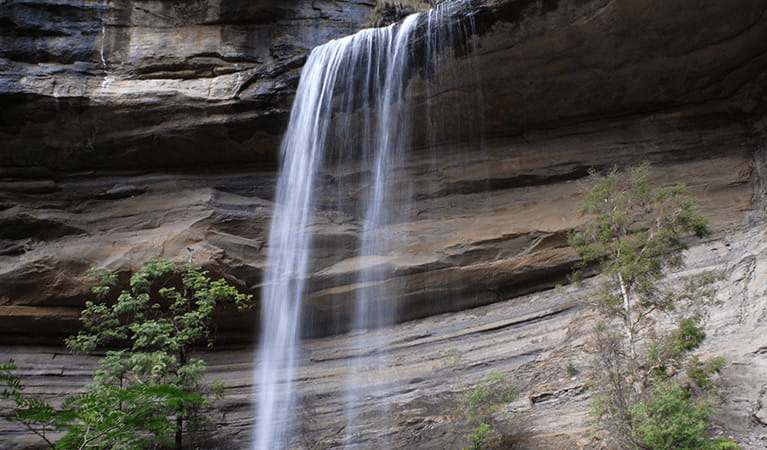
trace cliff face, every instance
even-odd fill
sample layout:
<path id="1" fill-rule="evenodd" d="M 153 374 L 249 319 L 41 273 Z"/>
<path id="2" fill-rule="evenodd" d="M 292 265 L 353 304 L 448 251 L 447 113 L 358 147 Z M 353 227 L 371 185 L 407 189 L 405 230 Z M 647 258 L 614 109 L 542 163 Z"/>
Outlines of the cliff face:
<path id="1" fill-rule="evenodd" d="M 235 165 L 249 163 L 274 165 L 302 64 L 309 50 L 331 39 L 352 33 L 364 26 L 373 12 L 374 0 L 205 1 L 167 2 L 154 0 L 110 2 L 72 1 L 8 1 L 0 5 L 0 29 L 2 33 L 0 92 L 4 107 L 2 111 L 0 163 L 4 175 L 42 174 L 64 170 L 187 167 L 202 164 Z M 454 16 L 477 34 L 479 42 L 470 62 L 481 70 L 481 78 L 463 77 L 435 98 L 423 99 L 450 108 L 459 96 L 483 90 L 485 134 L 506 136 L 609 117 L 642 114 L 679 107 L 708 105 L 699 121 L 749 116 L 761 106 L 764 81 L 764 11 L 755 0 L 739 0 L 725 4 L 711 0 L 694 8 L 673 0 L 641 8 L 618 1 L 476 0 L 452 7 Z M 457 122 L 447 130 L 463 126 Z"/>
<path id="2" fill-rule="evenodd" d="M 397 232 L 404 236 L 393 279 L 384 280 L 402 300 L 401 324 L 387 331 L 394 383 L 371 388 L 371 398 L 390 399 L 391 420 L 352 432 L 337 432 L 343 417 L 337 397 L 342 392 L 344 361 L 356 354 L 370 355 L 336 333 L 346 330 L 347 302 L 360 287 L 351 281 L 362 262 L 349 249 L 359 240 L 360 218 L 336 221 L 337 211 L 328 210 L 314 222 L 316 263 L 304 317 L 313 337 L 303 344 L 308 356 L 300 371 L 302 446 L 387 441 L 395 447 L 459 447 L 446 406 L 467 385 L 498 369 L 506 372 L 522 386 L 522 401 L 508 407 L 523 417 L 510 433 L 529 448 L 588 445 L 588 395 L 581 378 L 564 369 L 588 365 L 587 343 L 592 312 L 572 302 L 582 287 L 546 290 L 564 282 L 574 257 L 566 245 L 566 233 L 583 222 L 577 211 L 580 181 L 589 169 L 652 162 L 654 183 L 686 183 L 719 233 L 713 240 L 699 243 L 686 255 L 686 274 L 710 268 L 723 271 L 717 303 L 704 310 L 709 338 L 703 353 L 728 356 L 733 395 L 717 420 L 750 449 L 766 434 L 764 345 L 758 332 L 766 308 L 763 260 L 765 164 L 767 156 L 767 8 L 761 0 L 707 1 L 693 7 L 680 0 L 650 1 L 641 7 L 624 0 L 491 0 L 461 3 L 453 9 L 456 19 L 477 36 L 472 49 L 449 69 L 462 75 L 438 92 L 429 88 L 428 71 L 414 70 L 409 87 L 415 104 L 442 106 L 444 130 L 424 135 L 398 176 L 429 185 L 419 210 L 403 213 Z M 277 153 L 302 65 L 310 48 L 363 27 L 374 6 L 372 1 L 78 1 L 40 2 L 8 1 L 0 5 L 0 115 L 0 338 L 4 344 L 56 344 L 76 327 L 79 308 L 88 296 L 87 267 L 106 266 L 126 274 L 154 254 L 201 265 L 258 295 L 276 181 Z M 216 440 L 237 447 L 248 439 L 252 364 L 249 348 L 234 347 L 209 355 L 212 375 L 231 384 Z M 34 379 L 33 390 L 53 396 L 86 382 L 74 365 L 95 364 L 91 358 L 64 359 L 61 348 L 6 346 L 0 356 L 30 362 L 19 373 Z M 258 317 L 218 314 L 220 344 L 251 344 Z M 456 119 L 455 105 L 478 104 L 482 114 L 482 152 L 473 152 L 476 124 Z M 458 348 L 466 364 L 461 369 L 444 364 L 444 353 Z M 0 429 L 20 446 L 28 442 L 19 429 Z M 415 115 L 415 130 L 430 128 Z"/>
<path id="3" fill-rule="evenodd" d="M 283 2 L 226 0 L 172 2 L 151 0 L 147 1 L 5 1 L 0 10 L 2 74 L 0 92 L 4 104 L 0 137 L 4 143 L 0 163 L 6 173 L 37 169 L 118 169 L 166 166 L 172 167 L 274 160 L 303 61 L 310 49 L 330 39 L 353 33 L 367 20 L 374 0 L 331 1 L 289 0 Z"/>

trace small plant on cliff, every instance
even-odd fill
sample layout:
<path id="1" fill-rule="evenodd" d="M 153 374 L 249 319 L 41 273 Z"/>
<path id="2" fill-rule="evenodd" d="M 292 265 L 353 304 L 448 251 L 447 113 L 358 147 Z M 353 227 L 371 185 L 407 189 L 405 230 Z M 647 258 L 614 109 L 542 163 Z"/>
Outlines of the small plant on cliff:
<path id="1" fill-rule="evenodd" d="M 451 349 L 449 350 L 440 352 L 442 355 L 444 364 L 451 368 L 458 370 L 466 369 L 466 364 L 463 360 L 463 357 L 457 349 Z"/>
<path id="2" fill-rule="evenodd" d="M 644 165 L 625 174 L 614 169 L 605 175 L 592 174 L 593 186 L 585 196 L 582 212 L 590 216 L 583 230 L 570 234 L 569 241 L 581 258 L 580 269 L 597 262 L 609 280 L 593 303 L 607 319 L 595 331 L 596 366 L 591 375 L 594 395 L 593 412 L 597 425 L 623 448 L 724 448 L 730 441 L 711 441 L 706 437 L 715 397 L 710 381 L 712 375 L 723 368 L 723 359 L 700 364 L 696 359 L 688 364 L 687 376 L 681 370 L 690 352 L 697 348 L 706 336 L 693 317 L 677 321 L 677 330 L 665 334 L 654 322 L 654 312 L 675 310 L 682 302 L 695 299 L 696 295 L 712 295 L 699 283 L 689 283 L 682 292 L 664 291 L 658 287 L 664 268 L 681 262 L 681 251 L 687 247 L 685 240 L 689 235 L 706 236 L 710 234 L 706 219 L 698 211 L 694 201 L 684 195 L 684 185 L 655 189 L 649 184 L 649 168 Z"/>
<path id="3" fill-rule="evenodd" d="M 243 306 L 250 302 L 250 296 L 241 293 L 223 280 L 212 281 L 206 272 L 172 263 L 159 257 L 145 262 L 130 280 L 130 288 L 121 292 L 113 303 L 107 300 L 117 281 L 117 275 L 105 269 L 93 270 L 89 273 L 99 281 L 93 290 L 99 301 L 88 301 L 81 317 L 85 328 L 77 335 L 66 340 L 67 346 L 74 352 L 90 352 L 98 348 L 106 348 L 106 356 L 100 363 L 88 392 L 65 399 L 57 410 L 43 402 L 34 402 L 21 393 L 22 385 L 10 375 L 11 365 L 0 368 L 1 378 L 9 388 L 2 395 L 13 397 L 17 404 L 15 418 L 29 424 L 30 429 L 43 430 L 41 436 L 53 447 L 43 432 L 52 429 L 66 431 L 66 435 L 55 444 L 55 448 L 73 449 L 96 448 L 140 448 L 155 446 L 180 448 L 184 431 L 206 423 L 202 410 L 209 405 L 205 396 L 222 394 L 225 385 L 218 381 L 205 386 L 201 382 L 205 369 L 205 362 L 191 355 L 194 346 L 212 344 L 210 315 L 218 302 L 232 302 Z"/>
<path id="4" fill-rule="evenodd" d="M 506 379 L 505 375 L 499 372 L 493 372 L 485 377 L 480 383 L 465 392 L 459 404 L 459 414 L 467 423 L 473 427 L 466 438 L 470 444 L 466 449 L 477 450 L 485 443 L 495 435 L 495 431 L 490 424 L 493 414 L 504 404 L 512 401 L 516 395 L 517 391 Z"/>
<path id="5" fill-rule="evenodd" d="M 720 397 L 712 377 L 724 367 L 724 358 L 717 358 L 704 362 L 688 354 L 698 347 L 706 335 L 691 317 L 679 321 L 677 329 L 650 342 L 639 357 L 629 361 L 623 343 L 625 338 L 602 327 L 595 333 L 596 367 L 591 374 L 593 398 L 592 413 L 600 430 L 606 433 L 605 437 L 616 442 L 622 449 L 706 449 L 739 448 L 733 443 L 724 439 L 709 440 L 710 417 Z"/>

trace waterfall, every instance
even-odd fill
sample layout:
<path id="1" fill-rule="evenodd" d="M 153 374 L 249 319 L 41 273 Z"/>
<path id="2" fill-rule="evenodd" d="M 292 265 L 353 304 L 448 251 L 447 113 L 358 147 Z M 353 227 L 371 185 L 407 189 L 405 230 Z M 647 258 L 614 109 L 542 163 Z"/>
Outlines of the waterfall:
<path id="1" fill-rule="evenodd" d="M 329 126 L 332 95 L 346 43 L 340 40 L 315 49 L 307 61 L 291 114 L 288 130 L 281 149 L 281 174 L 278 182 L 276 202 L 270 231 L 268 264 L 262 296 L 262 336 L 259 353 L 256 384 L 259 390 L 257 409 L 257 425 L 255 443 L 256 449 L 270 449 L 284 447 L 293 400 L 292 383 L 296 357 L 301 305 L 301 300 L 304 294 L 310 253 L 311 235 L 308 229 L 312 212 L 312 191 L 315 179 L 314 175 L 323 152 Z"/>
<path id="2" fill-rule="evenodd" d="M 258 392 L 254 449 L 288 448 L 291 437 L 291 422 L 295 419 L 296 397 L 294 386 L 302 318 L 302 307 L 313 274 L 342 259 L 355 267 L 357 292 L 342 308 L 349 315 L 332 319 L 335 330 L 354 333 L 357 348 L 377 348 L 386 344 L 376 341 L 376 330 L 395 322 L 398 314 L 397 288 L 386 282 L 396 268 L 396 255 L 401 233 L 391 226 L 412 215 L 414 188 L 401 170 L 406 150 L 436 138 L 432 131 L 416 130 L 412 124 L 418 109 L 420 124 L 437 120 L 428 113 L 428 101 L 435 78 L 439 78 L 438 55 L 451 54 L 456 41 L 465 41 L 473 30 L 447 34 L 442 9 L 409 17 L 390 27 L 371 29 L 314 48 L 304 66 L 281 151 L 281 164 L 268 247 L 268 256 L 262 296 L 262 325 L 254 383 Z M 360 240 L 354 249 L 331 251 L 323 267 L 311 252 L 322 244 L 315 241 L 321 221 L 355 223 Z M 372 367 L 363 367 L 358 359 L 353 359 L 344 404 L 357 405 L 378 369 L 388 364 L 383 357 Z M 360 421 L 358 413 L 350 406 L 345 413 L 349 430 Z M 416 77 L 421 80 L 421 91 L 416 92 L 409 82 Z M 382 417 L 388 413 L 385 402 L 375 412 Z"/>
<path id="3" fill-rule="evenodd" d="M 114 81 L 114 77 L 109 74 L 109 67 L 108 62 L 105 55 L 105 50 L 107 42 L 107 30 L 106 23 L 103 17 L 101 20 L 101 39 L 100 48 L 99 52 L 100 60 L 104 74 L 104 78 L 101 85 L 101 92 L 108 88 Z"/>

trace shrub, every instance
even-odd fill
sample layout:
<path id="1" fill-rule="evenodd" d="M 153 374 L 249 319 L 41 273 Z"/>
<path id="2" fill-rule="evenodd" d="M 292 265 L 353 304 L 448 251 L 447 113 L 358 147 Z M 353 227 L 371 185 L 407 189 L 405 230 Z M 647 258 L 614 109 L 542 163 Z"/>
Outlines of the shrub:
<path id="1" fill-rule="evenodd" d="M 709 417 L 714 409 L 710 401 L 695 401 L 688 390 L 682 388 L 677 380 L 664 380 L 651 386 L 652 391 L 647 398 L 629 407 L 629 416 L 632 425 L 631 429 L 634 440 L 643 448 L 650 448 L 659 450 L 674 449 L 702 449 L 709 445 L 709 441 L 706 436 L 709 423 Z"/>
<path id="2" fill-rule="evenodd" d="M 500 372 L 493 372 L 487 376 L 478 384 L 464 393 L 459 405 L 459 415 L 469 424 L 473 426 L 472 431 L 465 437 L 470 443 L 469 449 L 480 449 L 482 444 L 491 438 L 495 433 L 489 423 L 499 406 L 512 401 L 516 395 L 517 391 L 506 379 L 505 375 Z"/>
<path id="3" fill-rule="evenodd" d="M 475 450 L 479 450 L 482 448 L 482 444 L 494 434 L 495 432 L 490 426 L 489 424 L 483 422 L 478 425 L 472 429 L 467 438 L 470 444 L 466 449 Z"/>

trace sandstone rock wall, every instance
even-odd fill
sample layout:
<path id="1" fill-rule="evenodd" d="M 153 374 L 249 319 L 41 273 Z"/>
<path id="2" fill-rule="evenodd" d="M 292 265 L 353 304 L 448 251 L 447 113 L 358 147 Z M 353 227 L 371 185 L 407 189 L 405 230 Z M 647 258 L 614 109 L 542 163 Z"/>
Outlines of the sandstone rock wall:
<path id="1" fill-rule="evenodd" d="M 114 169 L 265 162 L 273 165 L 301 68 L 307 54 L 314 46 L 358 30 L 366 21 L 375 2 L 371 0 L 199 1 L 7 1 L 0 5 L 0 96 L 2 103 L 0 166 L 6 174 L 48 169 Z"/>
<path id="2" fill-rule="evenodd" d="M 2 5 L 2 95 L 0 214 L 0 306 L 13 321 L 5 330 L 12 337 L 42 319 L 51 335 L 76 327 L 73 319 L 88 290 L 82 273 L 90 266 L 107 266 L 126 273 L 153 253 L 200 263 L 258 294 L 276 174 L 276 153 L 302 62 L 311 47 L 361 27 L 373 6 L 365 2 L 73 2 L 7 2 Z M 413 102 L 440 110 L 439 122 L 421 123 L 432 116 L 414 114 L 414 130 L 428 130 L 411 150 L 392 186 L 410 185 L 420 199 L 414 209 L 399 212 L 403 252 L 387 260 L 395 269 L 391 292 L 403 297 L 401 320 L 493 302 L 508 295 L 526 293 L 562 282 L 571 258 L 563 242 L 566 231 L 580 222 L 573 204 L 577 182 L 590 168 L 651 162 L 659 167 L 657 182 L 686 182 L 720 223 L 735 224 L 761 200 L 753 192 L 760 175 L 753 161 L 764 137 L 767 83 L 767 21 L 761 1 L 711 2 L 695 10 L 676 0 L 637 10 L 631 4 L 616 0 L 509 1 L 457 2 L 447 10 L 464 30 L 475 34 L 471 45 L 446 38 L 444 51 L 464 56 L 440 69 L 456 75 L 437 90 L 427 67 L 413 69 L 409 90 Z M 320 203 L 315 242 L 316 267 L 307 308 L 307 331 L 319 335 L 343 330 L 358 264 L 353 248 L 359 239 L 360 218 Z M 479 120 L 466 120 L 462 108 L 478 108 Z M 366 189 L 341 194 L 351 203 Z M 340 174 L 327 173 L 327 184 Z"/>
<path id="3" fill-rule="evenodd" d="M 502 372 L 520 392 L 516 399 L 497 412 L 493 426 L 506 436 L 501 448 L 549 449 L 554 448 L 601 449 L 590 431 L 590 400 L 586 376 L 591 365 L 589 343 L 591 331 L 597 320 L 593 311 L 578 302 L 599 285 L 600 279 L 503 300 L 495 304 L 404 323 L 383 330 L 380 348 L 360 348 L 357 336 L 344 335 L 303 341 L 301 363 L 296 377 L 300 404 L 295 417 L 296 433 L 291 448 L 377 448 L 464 449 L 470 428 L 455 417 L 456 404 L 467 389 L 492 372 Z M 767 309 L 764 280 L 767 275 L 764 265 L 766 237 L 764 228 L 725 232 L 695 246 L 685 253 L 685 268 L 671 274 L 671 283 L 707 270 L 722 275 L 713 287 L 719 292 L 710 303 L 699 305 L 708 337 L 698 353 L 702 358 L 724 356 L 727 362 L 723 375 L 727 381 L 726 400 L 714 419 L 714 432 L 735 440 L 745 449 L 761 449 L 767 436 L 765 393 L 767 389 L 767 365 L 764 360 L 763 323 Z M 208 362 L 207 377 L 228 383 L 224 397 L 214 401 L 214 427 L 190 437 L 189 448 L 247 448 L 253 423 L 252 396 L 253 347 L 218 346 L 211 352 L 200 353 Z M 15 357 L 28 392 L 54 403 L 87 384 L 99 356 L 72 356 L 60 347 L 0 346 L 0 362 Z M 361 358 L 366 376 L 385 364 L 384 373 L 376 373 L 364 399 L 348 406 L 356 410 L 388 412 L 386 416 L 349 429 L 344 410 L 350 358 Z M 20 425 L 0 420 L 0 430 L 5 448 L 40 448 L 40 440 Z M 0 402 L 0 412 L 10 405 Z"/>
<path id="4" fill-rule="evenodd" d="M 442 105 L 444 132 L 421 135 L 430 146 L 411 149 L 392 185 L 412 183 L 423 193 L 416 209 L 404 211 L 392 231 L 401 236 L 404 253 L 386 256 L 395 276 L 382 282 L 402 297 L 400 324 L 387 331 L 394 384 L 370 387 L 374 399 L 391 399 L 392 421 L 349 433 L 341 432 L 340 393 L 345 359 L 361 351 L 345 335 L 350 300 L 361 287 L 354 280 L 360 265 L 381 262 L 360 260 L 354 252 L 362 224 L 342 209 L 324 208 L 314 222 L 316 265 L 305 313 L 307 338 L 300 372 L 302 447 L 319 443 L 358 446 L 388 438 L 394 448 L 463 447 L 449 413 L 444 412 L 465 386 L 496 370 L 508 371 L 522 387 L 522 400 L 508 407 L 524 416 L 509 433 L 529 448 L 590 446 L 587 424 L 588 395 L 582 380 L 564 369 L 589 364 L 585 345 L 591 312 L 571 302 L 580 287 L 548 290 L 564 281 L 573 257 L 565 242 L 566 233 L 583 222 L 577 211 L 580 184 L 588 169 L 651 162 L 655 184 L 686 182 L 719 233 L 712 241 L 698 243 L 687 256 L 688 270 L 723 269 L 718 302 L 705 311 L 709 336 L 703 354 L 728 356 L 733 392 L 717 422 L 748 448 L 758 448 L 765 431 L 764 345 L 759 338 L 764 309 L 763 247 L 767 148 L 767 5 L 756 0 L 690 2 L 606 0 L 491 0 L 462 3 L 454 9 L 457 18 L 476 33 L 475 49 L 449 69 L 469 75 L 436 92 L 425 69 L 413 71 L 410 90 L 416 105 Z M 120 272 L 123 279 L 145 259 L 157 254 L 202 265 L 254 294 L 259 294 L 276 178 L 276 153 L 305 55 L 313 46 L 363 27 L 373 1 L 25 1 L 0 3 L 0 344 L 0 359 L 15 357 L 36 391 L 53 398 L 80 388 L 95 359 L 63 357 L 60 339 L 76 330 L 79 308 L 88 296 L 87 267 L 104 265 Z M 214 376 L 231 384 L 211 446 L 238 447 L 247 441 L 250 424 L 251 362 L 257 317 L 222 311 L 216 317 L 222 350 L 208 355 Z M 454 119 L 452 109 L 481 98 L 483 151 L 477 153 L 474 124 Z M 34 445 L 22 431 L 6 423 L 0 433 L 18 448 Z M 442 354 L 455 348 L 465 357 L 466 371 L 446 366 Z M 416 116 L 416 130 L 430 129 Z"/>
<path id="5" fill-rule="evenodd" d="M 4 105 L 0 127 L 0 168 L 4 174 L 18 175 L 60 170 L 189 167 L 198 164 L 275 166 L 278 147 L 305 56 L 314 46 L 361 29 L 370 18 L 375 0 L 206 1 L 166 2 L 157 0 L 106 2 L 71 0 L 67 1 L 8 1 L 0 5 L 0 96 Z M 493 136 L 517 136 L 540 129 L 695 105 L 698 111 L 688 119 L 702 126 L 746 118 L 764 109 L 765 63 L 765 16 L 763 2 L 748 0 L 724 3 L 710 0 L 693 8 L 679 0 L 637 6 L 617 0 L 477 0 L 453 3 L 451 15 L 477 35 L 471 61 L 482 77 L 461 77 L 426 98 L 429 76 L 426 70 L 414 74 L 412 100 L 450 108 L 464 97 L 472 97 L 482 87 L 483 132 Z M 477 131 L 454 117 L 443 138 L 453 142 Z M 446 40 L 445 45 L 461 47 L 465 43 Z M 468 67 L 459 61 L 456 72 Z M 426 130 L 429 124 L 420 124 L 415 129 Z"/>

